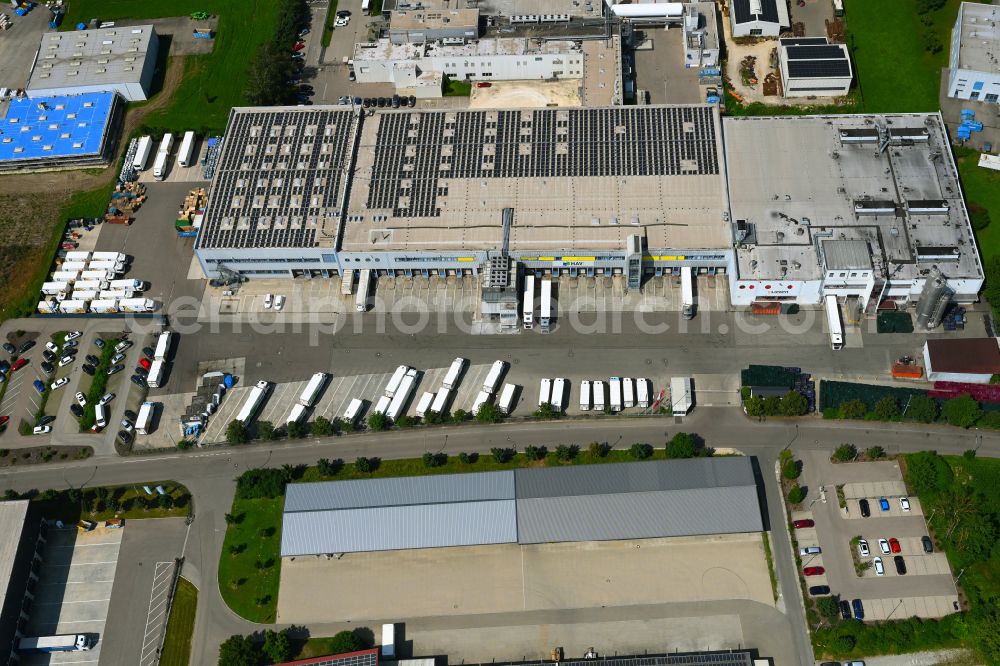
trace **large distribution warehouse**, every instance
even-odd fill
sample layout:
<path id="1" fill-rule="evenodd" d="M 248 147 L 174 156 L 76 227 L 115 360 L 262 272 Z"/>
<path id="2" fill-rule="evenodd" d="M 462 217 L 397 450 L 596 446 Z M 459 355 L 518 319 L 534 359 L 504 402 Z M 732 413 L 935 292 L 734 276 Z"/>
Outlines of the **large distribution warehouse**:
<path id="1" fill-rule="evenodd" d="M 528 469 L 485 473 L 294 484 L 286 489 L 281 552 L 283 557 L 324 554 L 503 544 L 533 544 L 636 539 L 762 532 L 764 527 L 750 458 L 721 458 Z"/>

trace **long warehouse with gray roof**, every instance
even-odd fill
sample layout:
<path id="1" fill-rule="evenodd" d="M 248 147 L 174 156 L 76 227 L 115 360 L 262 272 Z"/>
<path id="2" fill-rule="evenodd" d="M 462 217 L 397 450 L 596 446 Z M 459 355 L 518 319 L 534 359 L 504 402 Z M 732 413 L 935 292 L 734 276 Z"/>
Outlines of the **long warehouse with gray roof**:
<path id="1" fill-rule="evenodd" d="M 527 544 L 616 540 L 760 532 L 764 528 L 751 459 L 736 457 L 529 469 L 483 473 L 293 484 L 287 489 L 283 520 L 281 553 L 282 557 L 496 544 Z"/>

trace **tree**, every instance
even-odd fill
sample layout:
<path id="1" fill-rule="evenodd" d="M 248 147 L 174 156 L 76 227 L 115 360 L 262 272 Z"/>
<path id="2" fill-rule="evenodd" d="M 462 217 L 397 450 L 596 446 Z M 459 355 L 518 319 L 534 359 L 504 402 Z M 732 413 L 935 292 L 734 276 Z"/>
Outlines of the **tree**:
<path id="1" fill-rule="evenodd" d="M 432 410 L 428 410 L 425 414 L 423 418 L 424 423 L 430 425 L 434 425 L 439 424 L 444 422 L 444 415 L 439 412 Z"/>
<path id="2" fill-rule="evenodd" d="M 453 423 L 458 424 L 462 423 L 468 420 L 469 416 L 468 412 L 462 409 L 457 409 L 452 413 L 451 420 Z"/>
<path id="3" fill-rule="evenodd" d="M 269 629 L 265 631 L 262 651 L 272 663 L 279 663 L 284 662 L 292 657 L 292 646 L 288 635 L 289 630 L 286 628 L 278 632 Z"/>
<path id="4" fill-rule="evenodd" d="M 238 635 L 233 635 L 220 645 L 218 666 L 257 666 L 261 658 L 260 650 L 248 636 Z"/>
<path id="5" fill-rule="evenodd" d="M 331 654 L 342 654 L 357 651 L 365 647 L 353 632 L 345 630 L 338 633 L 328 642 L 328 649 Z"/>
<path id="6" fill-rule="evenodd" d="M 172 496 L 167 493 L 162 494 L 157 496 L 157 503 L 160 508 L 165 509 L 169 509 L 173 507 L 174 501 Z"/>
<path id="7" fill-rule="evenodd" d="M 963 394 L 958 397 L 947 400 L 944 404 L 943 411 L 943 415 L 949 424 L 964 428 L 969 428 L 977 422 L 982 415 L 982 410 L 978 402 L 970 394 Z"/>
<path id="8" fill-rule="evenodd" d="M 524 456 L 529 461 L 536 461 L 544 459 L 547 455 L 548 452 L 546 446 L 537 446 L 529 445 L 524 448 Z"/>
<path id="9" fill-rule="evenodd" d="M 845 654 L 853 650 L 857 642 L 855 637 L 849 634 L 845 634 L 837 637 L 832 644 L 832 650 L 837 654 Z"/>
<path id="10" fill-rule="evenodd" d="M 802 502 L 805 496 L 805 494 L 801 487 L 797 483 L 789 489 L 788 495 L 788 499 L 791 504 L 798 504 Z"/>
<path id="11" fill-rule="evenodd" d="M 906 456 L 906 481 L 918 495 L 928 494 L 933 495 L 939 493 L 949 487 L 953 480 L 953 474 L 951 468 L 945 460 L 934 451 L 923 451 Z"/>
<path id="12" fill-rule="evenodd" d="M 770 396 L 763 399 L 762 406 L 763 404 L 763 412 L 765 416 L 772 416 L 780 413 L 781 398 L 777 396 Z"/>
<path id="13" fill-rule="evenodd" d="M 497 423 L 503 420 L 503 414 L 497 405 L 490 403 L 484 403 L 479 409 L 475 416 L 477 421 L 483 423 Z"/>
<path id="14" fill-rule="evenodd" d="M 837 461 L 842 462 L 847 462 L 853 460 L 858 454 L 857 448 L 852 444 L 846 443 L 837 447 L 833 454 L 833 458 Z"/>
<path id="15" fill-rule="evenodd" d="M 937 419 L 938 411 L 938 406 L 936 401 L 928 396 L 924 395 L 917 395 L 910 399 L 908 405 L 904 407 L 903 415 L 905 419 L 923 423 L 930 423 Z"/>
<path id="16" fill-rule="evenodd" d="M 388 429 L 390 424 L 388 418 L 384 413 L 378 412 L 373 412 L 368 417 L 367 421 L 368 429 L 374 432 L 379 432 Z"/>
<path id="17" fill-rule="evenodd" d="M 594 459 L 606 457 L 609 454 L 611 447 L 607 442 L 599 442 L 593 441 L 588 447 L 588 454 Z"/>
<path id="18" fill-rule="evenodd" d="M 257 426 L 257 433 L 259 439 L 267 441 L 275 439 L 275 428 L 272 422 L 266 421 L 258 421 Z"/>
<path id="19" fill-rule="evenodd" d="M 306 434 L 306 428 L 298 422 L 292 421 L 287 424 L 286 428 L 287 434 L 290 439 L 296 439 L 303 438 Z"/>
<path id="20" fill-rule="evenodd" d="M 833 596 L 826 596 L 818 599 L 816 603 L 818 610 L 823 617 L 831 620 L 836 618 L 840 615 L 839 610 L 839 600 Z"/>
<path id="21" fill-rule="evenodd" d="M 276 498 L 284 493 L 285 484 L 291 479 L 287 471 L 282 469 L 263 468 L 265 469 L 250 469 L 243 473 L 237 480 L 237 496 L 242 499 L 249 499 Z"/>
<path id="22" fill-rule="evenodd" d="M 844 419 L 859 419 L 864 418 L 868 410 L 866 405 L 863 401 L 855 399 L 842 402 L 839 407 L 840 417 Z"/>
<path id="23" fill-rule="evenodd" d="M 468 453 L 463 452 L 458 455 L 459 461 L 463 464 L 475 464 L 479 458 L 479 454 L 475 452 Z"/>
<path id="24" fill-rule="evenodd" d="M 579 446 L 575 445 L 558 445 L 555 452 L 557 460 L 565 462 L 571 461 L 577 457 L 579 453 Z"/>
<path id="25" fill-rule="evenodd" d="M 324 476 L 336 476 L 343 468 L 344 464 L 343 460 L 339 458 L 332 460 L 322 458 L 317 461 L 317 468 L 320 474 Z"/>
<path id="26" fill-rule="evenodd" d="M 312 422 L 311 429 L 312 434 L 322 437 L 332 436 L 335 432 L 334 424 L 328 419 L 322 416 L 319 416 Z"/>
<path id="27" fill-rule="evenodd" d="M 363 473 L 370 473 L 373 469 L 371 461 L 368 457 L 360 456 L 356 458 L 354 465 L 355 469 L 356 470 Z"/>
<path id="28" fill-rule="evenodd" d="M 886 456 L 886 452 L 884 448 L 878 445 L 870 447 L 866 450 L 866 456 L 871 460 L 880 460 Z"/>
<path id="29" fill-rule="evenodd" d="M 514 448 L 507 448 L 495 447 L 491 449 L 491 454 L 496 463 L 503 464 L 509 462 L 514 458 L 516 451 Z"/>
<path id="30" fill-rule="evenodd" d="M 422 455 L 422 460 L 425 467 L 432 468 L 442 466 L 447 463 L 448 455 L 441 452 L 436 453 L 426 452 Z"/>
<path id="31" fill-rule="evenodd" d="M 890 395 L 882 398 L 877 401 L 873 407 L 873 411 L 876 417 L 882 421 L 891 421 L 897 419 L 900 414 L 900 407 L 896 398 Z"/>
<path id="32" fill-rule="evenodd" d="M 678 432 L 666 443 L 666 457 L 670 459 L 692 458 L 696 456 L 698 445 L 696 437 L 690 433 Z"/>
<path id="33" fill-rule="evenodd" d="M 557 418 L 561 415 L 553 406 L 551 403 L 546 402 L 540 405 L 538 409 L 533 414 L 534 418 L 545 419 L 552 419 Z"/>
<path id="34" fill-rule="evenodd" d="M 630 455 L 634 458 L 641 460 L 649 458 L 653 452 L 653 448 L 651 445 L 644 443 L 634 443 L 629 450 Z"/>
<path id="35" fill-rule="evenodd" d="M 973 461 L 976 457 L 976 449 L 968 449 L 963 452 L 963 456 L 964 460 L 969 461 Z"/>
<path id="36" fill-rule="evenodd" d="M 400 428 L 408 428 L 414 426 L 414 421 L 409 415 L 403 414 L 396 420 L 395 425 Z"/>
<path id="37" fill-rule="evenodd" d="M 286 92 L 285 81 L 291 78 L 292 69 L 290 53 L 280 48 L 277 44 L 269 42 L 260 46 L 250 61 L 246 76 L 246 82 L 245 95 L 250 103 L 255 106 L 269 106 L 283 103 Z"/>
<path id="38" fill-rule="evenodd" d="M 801 470 L 799 463 L 793 459 L 789 459 L 782 464 L 782 475 L 785 479 L 794 480 L 800 476 Z"/>
<path id="39" fill-rule="evenodd" d="M 808 410 L 808 401 L 805 396 L 798 392 L 793 390 L 786 394 L 781 400 L 779 408 L 780 413 L 785 416 L 800 416 L 805 414 Z"/>
<path id="40" fill-rule="evenodd" d="M 226 441 L 231 445 L 243 444 L 249 441 L 249 435 L 246 427 L 242 421 L 235 419 L 229 423 L 226 429 Z"/>

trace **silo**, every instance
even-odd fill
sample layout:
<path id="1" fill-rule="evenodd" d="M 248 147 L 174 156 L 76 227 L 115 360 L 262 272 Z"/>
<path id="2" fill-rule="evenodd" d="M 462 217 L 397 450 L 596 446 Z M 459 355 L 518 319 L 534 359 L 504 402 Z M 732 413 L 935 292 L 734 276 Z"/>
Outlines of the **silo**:
<path id="1" fill-rule="evenodd" d="M 916 306 L 917 316 L 917 326 L 925 330 L 930 330 L 937 327 L 940 323 L 947 307 L 954 292 L 948 285 L 946 280 L 938 268 L 934 268 L 927 278 Z"/>

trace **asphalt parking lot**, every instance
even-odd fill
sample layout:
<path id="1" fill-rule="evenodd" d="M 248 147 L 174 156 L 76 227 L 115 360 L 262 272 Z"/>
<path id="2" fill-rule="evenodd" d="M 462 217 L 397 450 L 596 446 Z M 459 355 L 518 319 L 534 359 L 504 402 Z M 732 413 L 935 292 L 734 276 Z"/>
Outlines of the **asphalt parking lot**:
<path id="1" fill-rule="evenodd" d="M 27 631 L 28 635 L 45 635 L 83 633 L 97 635 L 99 641 L 92 650 L 83 654 L 74 652 L 22 657 L 22 665 L 33 666 L 46 664 L 95 663 L 100 662 L 105 641 L 105 626 L 119 559 L 123 530 L 100 528 L 81 534 L 75 526 L 62 529 L 50 529 L 44 553 L 44 561 L 39 574 L 39 583 Z"/>
<path id="2" fill-rule="evenodd" d="M 803 452 L 803 473 L 799 483 L 811 490 L 802 511 L 792 511 L 792 520 L 813 519 L 816 527 L 793 530 L 799 547 L 821 546 L 821 555 L 802 556 L 802 566 L 823 566 L 824 575 L 805 577 L 807 586 L 828 585 L 834 594 L 848 600 L 860 598 L 864 604 L 866 620 L 901 619 L 913 615 L 932 618 L 955 612 L 958 599 L 956 586 L 945 555 L 940 552 L 925 553 L 920 539 L 928 534 L 919 501 L 909 497 L 910 511 L 902 511 L 899 499 L 906 496 L 906 488 L 896 461 L 832 464 L 827 452 Z M 897 539 L 906 569 L 906 575 L 898 575 L 894 560 L 896 553 L 882 553 L 878 540 Z M 857 571 L 856 564 L 873 561 L 877 557 L 881 558 L 885 575 L 877 576 L 874 567 Z M 857 536 L 866 540 L 871 554 L 863 558 L 853 541 Z M 868 499 L 871 516 L 863 519 L 858 504 L 859 499 Z M 842 508 L 837 501 L 836 486 L 842 486 L 846 506 Z M 827 502 L 819 501 L 819 486 L 825 486 Z M 890 509 L 882 511 L 879 501 L 884 496 Z"/>
<path id="3" fill-rule="evenodd" d="M 761 537 L 758 533 L 707 537 L 548 544 L 525 546 L 509 545 L 427 549 L 373 553 L 350 553 L 337 560 L 320 557 L 287 558 L 283 561 L 278 607 L 278 622 L 304 624 L 312 622 L 357 621 L 386 618 L 468 615 L 541 610 L 599 608 L 702 601 L 744 599 L 772 606 L 773 599 Z M 479 574 L 490 570 L 488 580 Z"/>
<path id="4" fill-rule="evenodd" d="M 38 50 L 42 34 L 49 31 L 47 24 L 50 18 L 49 12 L 42 6 L 37 6 L 24 17 L 16 16 L 9 3 L 5 3 L 3 11 L 11 21 L 12 25 L 9 29 L 0 33 L 0 60 L 4 65 L 0 72 L 0 87 L 20 89 L 26 86 L 32 63 Z"/>

